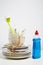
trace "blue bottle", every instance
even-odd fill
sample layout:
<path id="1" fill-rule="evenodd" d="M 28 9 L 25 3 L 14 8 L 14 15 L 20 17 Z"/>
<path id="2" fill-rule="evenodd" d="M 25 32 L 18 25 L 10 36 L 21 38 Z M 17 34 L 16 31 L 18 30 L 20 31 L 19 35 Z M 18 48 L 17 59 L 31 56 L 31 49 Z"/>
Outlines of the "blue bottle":
<path id="1" fill-rule="evenodd" d="M 36 34 L 36 38 L 33 38 L 33 47 L 32 54 L 32 58 L 37 59 L 41 57 L 41 40 L 38 36 L 39 34 L 37 30 L 36 29 L 35 36 Z"/>

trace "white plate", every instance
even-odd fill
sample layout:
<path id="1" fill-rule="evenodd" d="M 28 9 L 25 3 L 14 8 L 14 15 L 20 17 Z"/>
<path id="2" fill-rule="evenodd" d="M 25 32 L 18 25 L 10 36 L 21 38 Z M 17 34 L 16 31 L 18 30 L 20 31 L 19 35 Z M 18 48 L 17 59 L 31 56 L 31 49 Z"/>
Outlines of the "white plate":
<path id="1" fill-rule="evenodd" d="M 6 55 L 4 52 L 4 56 L 7 58 L 12 59 L 21 59 L 30 57 L 31 53 L 25 54 L 23 54 L 19 55 L 21 54 L 15 55 L 17 54 L 11 55 Z"/>

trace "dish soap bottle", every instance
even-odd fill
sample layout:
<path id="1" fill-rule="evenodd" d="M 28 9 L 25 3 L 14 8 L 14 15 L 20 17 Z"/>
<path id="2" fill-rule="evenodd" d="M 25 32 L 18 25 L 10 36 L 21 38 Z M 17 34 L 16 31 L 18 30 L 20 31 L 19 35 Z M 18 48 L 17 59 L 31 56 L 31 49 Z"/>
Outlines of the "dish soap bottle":
<path id="1" fill-rule="evenodd" d="M 35 38 L 33 38 L 33 47 L 32 54 L 32 58 L 37 59 L 41 57 L 41 38 L 39 37 L 39 33 L 37 29 L 35 32 Z"/>

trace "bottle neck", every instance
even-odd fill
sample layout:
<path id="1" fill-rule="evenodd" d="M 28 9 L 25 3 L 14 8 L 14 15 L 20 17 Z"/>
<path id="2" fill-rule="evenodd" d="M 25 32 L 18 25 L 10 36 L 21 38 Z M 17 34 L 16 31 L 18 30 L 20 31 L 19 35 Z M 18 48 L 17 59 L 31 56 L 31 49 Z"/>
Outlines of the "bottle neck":
<path id="1" fill-rule="evenodd" d="M 40 36 L 39 35 L 35 35 L 34 38 L 40 38 Z"/>

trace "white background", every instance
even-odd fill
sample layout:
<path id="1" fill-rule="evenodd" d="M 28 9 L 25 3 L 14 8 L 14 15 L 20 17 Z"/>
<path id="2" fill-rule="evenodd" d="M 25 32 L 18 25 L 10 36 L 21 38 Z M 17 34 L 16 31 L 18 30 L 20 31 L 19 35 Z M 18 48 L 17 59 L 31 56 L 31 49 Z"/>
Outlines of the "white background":
<path id="1" fill-rule="evenodd" d="M 9 33 L 9 28 L 6 22 L 5 22 L 5 19 L 6 17 L 11 17 L 11 23 L 14 28 L 17 28 L 18 31 L 24 30 L 23 29 L 26 29 L 26 36 L 27 36 L 27 40 L 26 39 L 27 43 L 26 44 L 29 44 L 32 45 L 32 40 L 34 36 L 34 33 L 37 28 L 39 32 L 40 33 L 41 41 L 42 41 L 41 44 L 42 44 L 42 49 L 43 49 L 43 43 L 42 42 L 43 42 L 43 0 L 0 0 L 0 49 L 5 43 L 8 43 L 8 33 Z M 1 64 L 4 63 L 4 65 L 5 65 L 5 63 L 7 63 L 7 64 L 12 64 L 13 63 L 14 64 L 14 61 L 11 61 L 9 60 L 9 62 L 6 61 L 6 60 L 3 61 L 3 60 L 0 60 L 2 63 Z M 30 61 L 29 60 L 26 60 L 26 64 L 27 64 L 27 61 L 29 61 L 29 64 L 32 65 L 32 63 L 34 63 L 34 61 L 31 60 Z M 23 62 L 25 63 L 25 61 L 22 62 L 22 61 L 20 61 L 19 62 L 17 61 L 17 63 L 22 64 L 23 65 Z M 41 64 L 39 59 L 39 64 Z M 15 64 L 16 64 L 16 61 L 15 61 Z M 35 61 L 35 63 L 38 63 Z M 6 62 L 4 63 L 4 62 Z M 20 63 L 21 62 L 21 63 Z M 35 65 L 35 64 L 34 64 Z M 37 64 L 38 65 L 38 64 Z"/>
<path id="2" fill-rule="evenodd" d="M 21 31 L 21 30 L 25 29 L 27 34 L 26 33 L 27 39 L 27 43 L 25 44 L 29 43 L 27 44 L 32 44 L 32 40 L 34 33 L 36 29 L 39 31 L 42 42 L 43 42 L 43 0 L 0 0 L 0 46 L 1 46 L 6 43 L 8 42 L 8 38 L 9 28 L 6 22 L 5 21 L 6 16 L 7 17 L 11 17 L 11 23 L 14 28 L 17 28 L 17 31 Z M 43 43 L 41 43 L 42 45 L 42 49 L 43 47 Z"/>
<path id="3" fill-rule="evenodd" d="M 26 44 L 28 44 L 32 45 L 32 41 L 34 34 L 35 30 L 37 29 L 38 30 L 40 34 L 41 40 L 43 42 L 43 0 L 0 0 L 0 46 L 2 47 L 3 44 L 8 43 L 8 38 L 9 28 L 6 22 L 5 23 L 5 18 L 8 17 L 12 18 L 11 19 L 11 23 L 14 28 L 17 28 L 18 31 L 20 31 L 24 29 L 25 29 L 27 38 L 27 40 Z M 42 44 L 42 49 L 43 47 L 43 43 L 40 44 Z"/>

